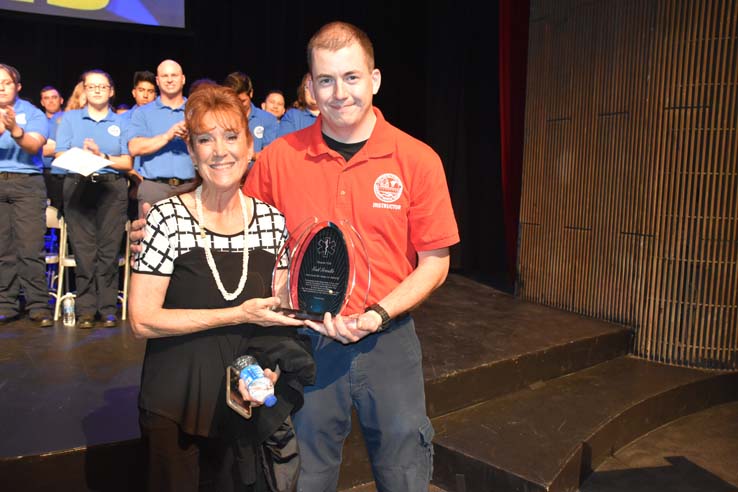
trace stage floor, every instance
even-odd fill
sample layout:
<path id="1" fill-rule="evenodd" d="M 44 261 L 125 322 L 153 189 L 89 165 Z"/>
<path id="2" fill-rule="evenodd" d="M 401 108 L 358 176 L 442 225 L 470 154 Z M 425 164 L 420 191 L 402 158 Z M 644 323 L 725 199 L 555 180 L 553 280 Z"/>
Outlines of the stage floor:
<path id="1" fill-rule="evenodd" d="M 40 328 L 25 318 L 0 327 L 0 436 L 0 458 L 30 456 L 134 439 L 139 436 L 136 402 L 145 341 L 134 338 L 125 322 L 120 328 L 83 330 L 64 327 L 59 321 L 53 328 Z M 447 281 L 414 315 L 424 354 L 425 380 L 430 383 L 469 369 L 519 357 L 580 339 L 604 334 L 623 327 L 516 300 L 507 294 L 453 273 Z"/>

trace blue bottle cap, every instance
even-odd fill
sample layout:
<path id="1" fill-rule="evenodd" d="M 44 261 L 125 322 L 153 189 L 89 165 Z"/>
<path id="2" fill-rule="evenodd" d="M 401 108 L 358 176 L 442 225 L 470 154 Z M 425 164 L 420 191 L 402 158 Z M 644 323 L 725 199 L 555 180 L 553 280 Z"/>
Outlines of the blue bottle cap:
<path id="1" fill-rule="evenodd" d="M 267 407 L 271 407 L 275 405 L 277 403 L 277 399 L 275 395 L 271 394 L 272 395 L 267 396 L 264 401 L 264 405 Z"/>

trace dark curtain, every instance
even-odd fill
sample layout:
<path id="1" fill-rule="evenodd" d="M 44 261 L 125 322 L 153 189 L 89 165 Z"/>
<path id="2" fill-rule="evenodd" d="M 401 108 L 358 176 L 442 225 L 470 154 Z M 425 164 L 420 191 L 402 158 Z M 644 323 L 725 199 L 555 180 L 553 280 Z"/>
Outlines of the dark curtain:
<path id="1" fill-rule="evenodd" d="M 503 192 L 503 179 L 510 179 L 501 166 L 500 69 L 498 26 L 506 21 L 498 16 L 497 3 L 482 12 L 473 5 L 443 0 L 418 8 L 408 3 L 384 0 L 368 3 L 330 0 L 319 5 L 298 1 L 277 1 L 249 3 L 234 0 L 188 1 L 188 30 L 137 28 L 122 24 L 97 24 L 50 17 L 13 15 L 0 11 L 0 61 L 14 65 L 23 73 L 22 96 L 38 105 L 40 87 L 49 84 L 57 86 L 67 98 L 82 71 L 100 67 L 110 73 L 116 83 L 117 103 L 131 103 L 131 80 L 134 70 L 155 70 L 159 62 L 167 57 L 181 62 L 189 83 L 204 76 L 220 82 L 231 70 L 249 72 L 255 84 L 255 102 L 260 104 L 267 90 L 279 87 L 291 103 L 302 75 L 306 70 L 305 47 L 311 34 L 323 23 L 339 19 L 349 21 L 366 30 L 374 42 L 377 65 L 383 73 L 382 85 L 375 102 L 390 122 L 433 147 L 443 160 L 463 242 L 451 250 L 453 270 L 489 280 L 510 291 L 513 285 L 509 273 L 515 265 L 508 249 L 514 229 L 506 228 L 506 217 L 516 199 Z M 522 116 L 522 104 L 514 103 L 506 114 L 511 121 Z M 524 67 L 524 54 L 515 67 Z M 524 92 L 524 85 L 511 88 Z M 512 179 L 510 189 L 519 188 Z"/>

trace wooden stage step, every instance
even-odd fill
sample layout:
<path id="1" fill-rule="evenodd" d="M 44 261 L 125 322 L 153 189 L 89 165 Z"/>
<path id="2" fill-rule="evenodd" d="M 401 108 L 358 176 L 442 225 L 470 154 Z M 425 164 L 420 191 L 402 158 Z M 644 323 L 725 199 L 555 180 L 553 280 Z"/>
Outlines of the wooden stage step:
<path id="1" fill-rule="evenodd" d="M 722 373 L 663 365 L 625 356 L 552 380 L 434 419 L 436 429 L 434 482 L 447 490 L 459 492 L 574 491 L 593 469 L 615 450 L 653 429 L 682 416 L 727 401 L 738 399 L 738 373 Z"/>

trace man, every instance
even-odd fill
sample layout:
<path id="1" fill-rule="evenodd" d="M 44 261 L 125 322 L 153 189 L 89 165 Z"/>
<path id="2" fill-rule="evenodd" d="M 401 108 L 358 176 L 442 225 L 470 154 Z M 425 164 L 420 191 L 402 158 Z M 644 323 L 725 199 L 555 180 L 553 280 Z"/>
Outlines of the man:
<path id="1" fill-rule="evenodd" d="M 48 122 L 43 113 L 29 102 L 17 97 L 21 87 L 21 76 L 14 67 L 0 63 L 0 323 L 5 323 L 20 314 L 19 295 L 22 287 L 30 318 L 44 327 L 53 325 L 45 276 L 44 237 L 46 230 L 45 212 L 46 204 L 46 188 L 41 174 L 42 166 L 41 151 L 48 134 Z"/>
<path id="2" fill-rule="evenodd" d="M 157 68 L 156 81 L 160 94 L 153 102 L 140 106 L 131 114 L 129 129 L 129 150 L 132 157 L 141 157 L 138 170 L 143 179 L 138 190 L 138 203 L 153 203 L 186 190 L 194 177 L 194 169 L 185 144 L 184 106 L 186 99 L 183 94 L 185 79 L 181 66 L 173 60 L 163 60 Z M 134 98 L 137 91 L 134 86 Z"/>
<path id="3" fill-rule="evenodd" d="M 283 93 L 279 90 L 273 89 L 268 92 L 264 101 L 261 105 L 261 109 L 275 116 L 278 120 L 281 119 L 285 112 L 285 101 Z"/>
<path id="4" fill-rule="evenodd" d="M 48 122 L 48 138 L 43 148 L 43 175 L 47 191 L 47 195 L 51 205 L 55 207 L 60 211 L 63 209 L 63 189 L 64 177 L 66 173 L 64 169 L 51 166 L 54 159 L 56 144 L 56 135 L 61 117 L 63 116 L 62 105 L 64 100 L 60 95 L 57 89 L 50 85 L 42 88 L 40 92 L 40 102 L 45 111 Z"/>
<path id="5" fill-rule="evenodd" d="M 306 492 L 336 490 L 344 440 L 350 431 L 352 405 L 358 413 L 378 491 L 428 492 L 432 469 L 432 427 L 426 414 L 421 352 L 412 317 L 408 314 L 445 281 L 449 265 L 449 249 L 459 238 L 441 161 L 431 148 L 389 124 L 371 101 L 381 85 L 381 72 L 374 67 L 373 45 L 365 33 L 350 24 L 339 22 L 324 25 L 311 39 L 308 46 L 309 88 L 321 111 L 315 124 L 274 141 L 261 155 L 247 176 L 244 192 L 276 206 L 285 216 L 291 233 L 311 217 L 338 222 L 348 219 L 364 240 L 371 262 L 371 283 L 366 310 L 361 296 L 353 297 L 339 316 L 325 315 L 322 323 L 308 322 L 317 369 L 316 385 L 305 388 L 305 406 L 294 416 L 302 462 L 298 489 Z M 356 285 L 366 284 L 368 273 L 359 269 Z"/>
<path id="6" fill-rule="evenodd" d="M 64 100 L 60 95 L 57 89 L 52 86 L 44 86 L 40 92 L 40 105 L 44 108 L 47 119 L 51 119 L 55 114 L 60 113 Z"/>
<path id="7" fill-rule="evenodd" d="M 373 46 L 366 34 L 351 24 L 336 22 L 322 27 L 308 43 L 309 88 L 321 112 L 315 124 L 274 141 L 264 152 L 248 175 L 243 191 L 276 206 L 285 215 L 290 232 L 312 216 L 335 222 L 348 219 L 364 240 L 371 263 L 371 284 L 366 311 L 360 298 L 354 297 L 338 317 L 326 314 L 322 323 L 308 321 L 318 373 L 315 386 L 306 388 L 305 405 L 294 417 L 302 462 L 299 489 L 305 491 L 336 490 L 343 443 L 351 427 L 351 406 L 356 407 L 379 491 L 428 491 L 432 470 L 432 426 L 426 414 L 420 347 L 409 312 L 445 281 L 449 265 L 449 247 L 460 240 L 440 159 L 431 148 L 390 125 L 371 103 L 381 84 L 381 73 L 374 65 Z"/>
<path id="8" fill-rule="evenodd" d="M 135 71 L 133 79 L 133 84 L 132 95 L 136 104 L 130 109 L 132 110 L 145 105 L 153 101 L 156 97 L 156 77 L 151 71 Z"/>
<path id="9" fill-rule="evenodd" d="M 255 106 L 252 100 L 254 91 L 252 82 L 249 76 L 242 72 L 232 72 L 225 79 L 223 85 L 232 88 L 237 94 L 243 105 L 246 109 L 249 124 L 249 128 L 254 138 L 254 154 L 253 159 L 256 160 L 260 152 L 268 145 L 277 138 L 279 123 L 275 116 Z"/>
<path id="10" fill-rule="evenodd" d="M 130 137 L 130 133 L 131 119 L 135 110 L 152 102 L 156 97 L 156 76 L 148 70 L 134 72 L 132 93 L 135 103 L 133 107 L 123 113 L 122 124 Z M 135 156 L 133 168 L 128 172 L 129 184 L 129 196 L 128 217 L 133 220 L 138 216 L 138 203 L 137 199 L 139 188 L 143 178 L 139 172 L 141 165 L 141 156 Z"/>

